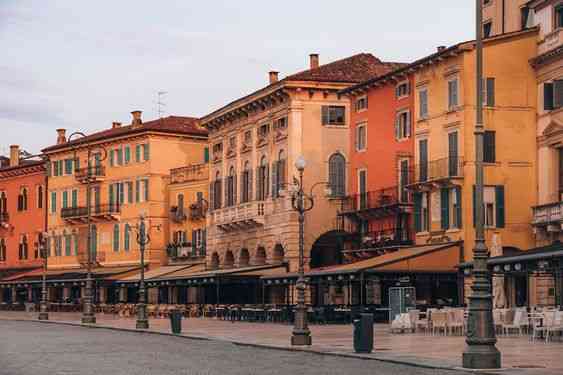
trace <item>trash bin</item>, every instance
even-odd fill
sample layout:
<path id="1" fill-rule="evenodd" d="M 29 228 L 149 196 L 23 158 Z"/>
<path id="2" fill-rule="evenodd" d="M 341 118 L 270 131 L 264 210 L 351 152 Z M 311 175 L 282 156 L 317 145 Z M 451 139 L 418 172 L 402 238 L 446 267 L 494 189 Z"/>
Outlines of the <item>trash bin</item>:
<path id="1" fill-rule="evenodd" d="M 373 349 L 374 342 L 373 331 L 373 315 L 369 314 L 361 313 L 360 318 L 353 321 L 354 329 L 354 349 L 356 353 L 371 353 Z"/>
<path id="2" fill-rule="evenodd" d="M 169 314 L 171 326 L 171 330 L 173 334 L 180 334 L 182 329 L 181 330 L 182 320 L 182 315 L 181 311 L 177 310 L 171 310 Z"/>

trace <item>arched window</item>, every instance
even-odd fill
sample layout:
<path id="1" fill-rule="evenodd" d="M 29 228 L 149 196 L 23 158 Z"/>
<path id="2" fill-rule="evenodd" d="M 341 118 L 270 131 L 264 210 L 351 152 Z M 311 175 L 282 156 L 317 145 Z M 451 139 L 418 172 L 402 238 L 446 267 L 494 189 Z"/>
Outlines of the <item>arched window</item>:
<path id="1" fill-rule="evenodd" d="M 278 244 L 275 245 L 273 252 L 272 261 L 275 263 L 279 263 L 283 262 L 284 258 L 284 249 L 282 245 L 278 243 Z"/>
<path id="2" fill-rule="evenodd" d="M 257 200 L 265 200 L 268 196 L 268 186 L 269 174 L 268 161 L 266 156 L 262 156 L 258 169 L 257 174 Z"/>
<path id="3" fill-rule="evenodd" d="M 216 269 L 219 267 L 219 263 L 220 261 L 219 256 L 217 252 L 214 252 L 211 257 L 210 264 L 210 269 Z"/>
<path id="4" fill-rule="evenodd" d="M 5 192 L 1 192 L 0 195 L 0 214 L 5 213 L 7 213 L 7 196 Z"/>
<path id="5" fill-rule="evenodd" d="M 225 257 L 223 265 L 223 268 L 232 268 L 234 264 L 234 256 L 232 252 L 230 250 L 225 253 Z"/>
<path id="6" fill-rule="evenodd" d="M 38 186 L 37 191 L 37 208 L 43 208 L 44 193 L 43 186 Z"/>
<path id="7" fill-rule="evenodd" d="M 240 251 L 238 263 L 239 267 L 249 266 L 250 257 L 248 249 L 244 248 Z"/>
<path id="8" fill-rule="evenodd" d="M 341 197 L 345 195 L 345 189 L 346 177 L 345 173 L 346 167 L 346 163 L 343 155 L 339 153 L 334 153 L 329 159 L 329 183 L 331 190 L 331 195 L 334 197 Z"/>
<path id="9" fill-rule="evenodd" d="M 245 203 L 252 200 L 252 172 L 249 161 L 245 161 L 242 175 L 241 198 L 241 203 Z"/>
<path id="10" fill-rule="evenodd" d="M 75 231 L 73 234 L 74 251 L 74 255 L 77 256 L 79 251 L 79 236 L 77 232 Z"/>
<path id="11" fill-rule="evenodd" d="M 215 176 L 215 180 L 211 183 L 210 190 L 210 205 L 212 209 L 220 209 L 222 206 L 222 183 L 219 170 L 217 171 Z"/>
<path id="12" fill-rule="evenodd" d="M 6 261 L 6 243 L 4 238 L 0 238 L 0 261 Z"/>
<path id="13" fill-rule="evenodd" d="M 226 206 L 234 206 L 236 202 L 235 203 L 236 191 L 236 175 L 234 167 L 231 166 L 230 170 L 229 171 L 229 175 L 227 178 L 227 183 L 226 190 L 227 188 L 226 194 L 227 192 L 226 201 Z"/>
<path id="14" fill-rule="evenodd" d="M 120 231 L 119 224 L 114 224 L 113 233 L 113 250 L 114 252 L 118 252 L 119 251 L 120 239 Z"/>
<path id="15" fill-rule="evenodd" d="M 264 265 L 266 262 L 266 252 L 265 248 L 260 246 L 257 249 L 254 261 L 255 266 L 256 265 Z"/>
<path id="16" fill-rule="evenodd" d="M 279 192 L 283 189 L 286 182 L 286 155 L 284 150 L 280 150 L 278 154 L 278 159 L 271 164 L 273 169 L 272 174 L 272 197 L 275 198 L 279 197 Z"/>
<path id="17" fill-rule="evenodd" d="M 130 234 L 131 228 L 129 224 L 125 224 L 124 231 L 124 249 L 126 252 L 130 250 Z"/>
<path id="18" fill-rule="evenodd" d="M 19 258 L 20 260 L 24 260 L 28 258 L 28 246 L 27 237 L 26 235 L 22 235 L 20 238 L 19 251 Z"/>
<path id="19" fill-rule="evenodd" d="M 27 188 L 22 188 L 18 197 L 18 211 L 23 211 L 27 210 L 27 203 L 28 199 L 27 195 Z"/>

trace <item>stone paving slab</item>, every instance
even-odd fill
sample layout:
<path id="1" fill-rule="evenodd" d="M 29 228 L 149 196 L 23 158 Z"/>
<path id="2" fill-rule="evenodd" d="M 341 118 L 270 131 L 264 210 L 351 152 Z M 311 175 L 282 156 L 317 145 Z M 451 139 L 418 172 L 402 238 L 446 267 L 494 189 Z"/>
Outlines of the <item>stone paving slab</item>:
<path id="1" fill-rule="evenodd" d="M 208 339 L 232 342 L 241 345 L 250 345 L 288 350 L 302 350 L 322 354 L 346 356 L 367 359 L 372 359 L 431 368 L 452 369 L 460 369 L 461 355 L 465 346 L 464 336 L 435 336 L 423 334 L 390 334 L 388 324 L 375 324 L 375 351 L 371 354 L 356 354 L 353 350 L 353 329 L 351 325 L 310 325 L 314 344 L 309 348 L 294 348 L 289 343 L 292 326 L 285 324 L 273 323 L 230 322 L 209 318 L 191 318 L 182 320 L 182 336 L 194 339 Z M 494 372 L 503 373 L 547 375 L 557 374 L 563 375 L 563 341 L 546 343 L 542 341 L 531 342 L 528 337 L 500 337 L 497 346 L 502 353 L 503 370 Z M 98 314 L 96 327 L 136 331 L 134 318 L 121 318 L 114 315 Z M 80 325 L 80 313 L 50 313 L 50 322 Z M 168 319 L 151 319 L 149 333 L 170 334 L 170 325 Z M 0 315 L 0 319 L 33 320 L 37 318 L 37 313 L 11 312 L 2 311 Z"/>

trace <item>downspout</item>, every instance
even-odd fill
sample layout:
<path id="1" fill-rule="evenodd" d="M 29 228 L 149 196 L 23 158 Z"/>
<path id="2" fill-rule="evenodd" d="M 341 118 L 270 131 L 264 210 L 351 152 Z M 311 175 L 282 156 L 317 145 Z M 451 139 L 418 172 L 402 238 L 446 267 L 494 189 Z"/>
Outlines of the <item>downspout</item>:
<path id="1" fill-rule="evenodd" d="M 505 32 L 505 1 L 507 0 L 502 0 L 502 34 L 506 33 Z"/>

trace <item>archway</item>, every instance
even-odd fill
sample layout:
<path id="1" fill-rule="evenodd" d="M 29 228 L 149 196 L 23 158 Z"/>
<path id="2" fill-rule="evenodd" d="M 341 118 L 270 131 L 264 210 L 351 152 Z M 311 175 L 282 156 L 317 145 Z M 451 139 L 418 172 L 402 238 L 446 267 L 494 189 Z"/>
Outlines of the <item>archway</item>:
<path id="1" fill-rule="evenodd" d="M 243 267 L 248 266 L 250 261 L 250 257 L 248 249 L 244 248 L 240 250 L 240 251 L 238 263 L 239 267 Z"/>
<path id="2" fill-rule="evenodd" d="M 261 247 L 258 247 L 256 252 L 255 259 L 254 263 L 257 265 L 264 265 L 266 262 L 266 251 L 264 247 L 260 246 Z"/>
<path id="3" fill-rule="evenodd" d="M 225 254 L 225 260 L 224 258 L 223 268 L 232 268 L 234 265 L 234 256 L 232 252 L 233 251 L 227 250 Z"/>
<path id="4" fill-rule="evenodd" d="M 219 266 L 219 256 L 217 252 L 214 252 L 211 256 L 210 264 L 209 265 L 211 269 L 217 269 Z"/>
<path id="5" fill-rule="evenodd" d="M 334 265 L 342 264 L 343 255 L 342 254 L 342 237 L 345 232 L 335 230 L 327 232 L 317 238 L 311 249 L 310 256 L 310 268 L 316 268 Z"/>
<path id="6" fill-rule="evenodd" d="M 273 250 L 272 261 L 275 263 L 282 263 L 284 259 L 285 252 L 283 247 L 280 243 L 276 244 Z"/>

